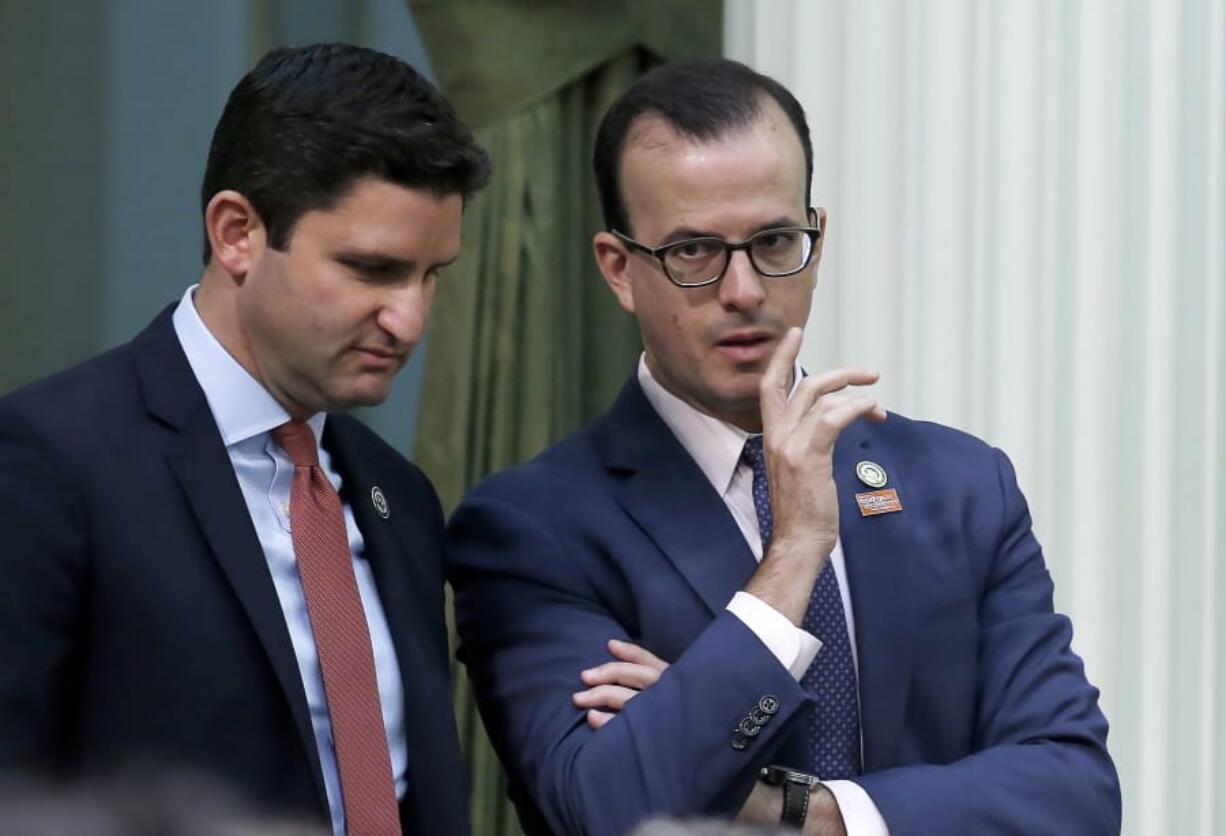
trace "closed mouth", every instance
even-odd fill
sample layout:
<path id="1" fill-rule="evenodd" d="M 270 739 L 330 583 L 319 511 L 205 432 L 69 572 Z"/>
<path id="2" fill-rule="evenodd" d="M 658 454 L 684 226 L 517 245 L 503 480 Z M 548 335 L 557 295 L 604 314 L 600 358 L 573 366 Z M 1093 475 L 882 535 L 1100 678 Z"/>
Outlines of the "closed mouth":
<path id="1" fill-rule="evenodd" d="M 378 349 L 358 347 L 355 350 L 359 353 L 377 360 L 393 363 L 402 363 L 406 355 L 402 353 Z"/>

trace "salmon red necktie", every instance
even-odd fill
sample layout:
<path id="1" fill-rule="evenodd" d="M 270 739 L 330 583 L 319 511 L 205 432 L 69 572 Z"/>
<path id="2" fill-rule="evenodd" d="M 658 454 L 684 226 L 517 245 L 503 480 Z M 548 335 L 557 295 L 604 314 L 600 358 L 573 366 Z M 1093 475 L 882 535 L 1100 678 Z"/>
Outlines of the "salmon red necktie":
<path id="1" fill-rule="evenodd" d="M 340 497 L 319 464 L 315 435 L 307 423 L 292 421 L 273 429 L 273 436 L 294 464 L 290 509 L 292 542 L 320 663 L 342 793 L 348 836 L 400 836 L 401 830 L 368 627 L 355 578 Z"/>

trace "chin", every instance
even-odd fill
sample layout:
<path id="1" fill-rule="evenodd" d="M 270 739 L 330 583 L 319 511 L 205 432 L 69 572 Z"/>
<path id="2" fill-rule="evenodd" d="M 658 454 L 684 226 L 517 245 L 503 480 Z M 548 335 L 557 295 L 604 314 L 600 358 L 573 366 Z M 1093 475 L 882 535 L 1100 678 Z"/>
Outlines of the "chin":
<path id="1" fill-rule="evenodd" d="M 741 387 L 724 389 L 711 392 L 705 401 L 702 411 L 726 421 L 740 425 L 748 418 L 756 419 L 760 414 L 760 400 L 759 391 L 756 385 L 748 389 Z"/>
<path id="2" fill-rule="evenodd" d="M 373 407 L 382 404 L 387 398 L 390 393 L 390 382 L 376 386 L 358 386 L 352 387 L 342 392 L 330 392 L 328 411 L 344 411 L 361 407 Z"/>
<path id="3" fill-rule="evenodd" d="M 722 385 L 717 384 L 713 389 L 719 400 L 728 408 L 742 410 L 746 408 L 757 408 L 760 402 L 760 387 L 762 372 L 756 372 L 752 374 L 738 374 L 735 379 L 722 381 Z"/>
<path id="4" fill-rule="evenodd" d="M 365 392 L 355 395 L 351 400 L 350 407 L 375 407 L 381 405 L 388 397 L 390 393 L 390 387 L 385 387 L 376 392 Z"/>

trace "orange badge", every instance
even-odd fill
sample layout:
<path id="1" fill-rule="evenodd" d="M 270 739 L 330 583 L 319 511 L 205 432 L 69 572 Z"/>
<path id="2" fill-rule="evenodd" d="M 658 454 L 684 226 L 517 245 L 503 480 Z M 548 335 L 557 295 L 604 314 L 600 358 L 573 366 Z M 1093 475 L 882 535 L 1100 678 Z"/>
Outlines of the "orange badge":
<path id="1" fill-rule="evenodd" d="M 902 506 L 895 489 L 887 489 L 862 493 L 855 495 L 861 514 L 865 517 L 901 511 Z"/>

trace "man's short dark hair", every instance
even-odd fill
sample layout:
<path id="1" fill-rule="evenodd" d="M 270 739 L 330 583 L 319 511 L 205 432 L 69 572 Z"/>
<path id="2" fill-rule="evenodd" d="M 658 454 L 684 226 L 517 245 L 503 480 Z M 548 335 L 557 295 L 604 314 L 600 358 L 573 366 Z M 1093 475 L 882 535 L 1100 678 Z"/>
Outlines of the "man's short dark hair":
<path id="1" fill-rule="evenodd" d="M 606 227 L 631 235 L 619 178 L 620 163 L 630 129 L 639 117 L 648 114 L 659 115 L 681 136 L 700 142 L 713 140 L 752 125 L 761 114 L 763 104 L 767 99 L 776 101 L 794 127 L 803 148 L 806 164 L 805 195 L 811 185 L 813 165 L 810 135 L 803 108 L 792 94 L 777 81 L 733 60 L 721 58 L 698 58 L 663 65 L 644 74 L 614 103 L 601 122 L 595 141 L 593 164 Z"/>
<path id="2" fill-rule="evenodd" d="M 440 195 L 459 194 L 466 198 L 486 184 L 489 176 L 489 160 L 445 98 L 426 79 L 400 59 L 372 50 L 343 43 L 276 49 L 265 56 L 233 89 L 215 129 L 201 192 L 202 210 L 219 191 L 231 189 L 242 193 L 254 206 L 267 230 L 270 246 L 283 250 L 298 219 L 307 211 L 332 207 L 360 177 L 374 176 L 409 188 L 429 190 Z M 207 265 L 212 251 L 206 234 L 203 259 Z"/>

